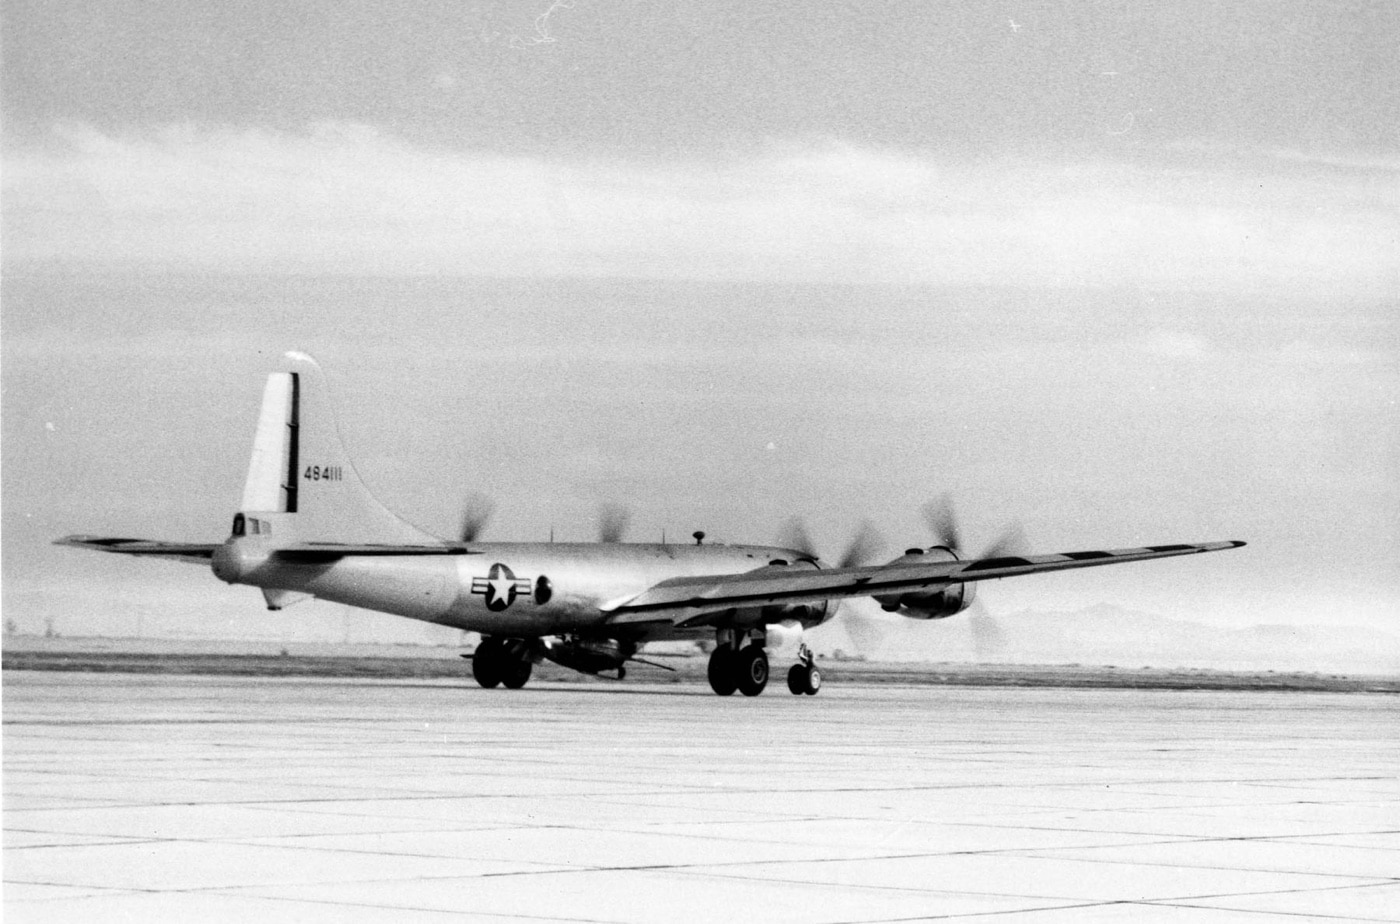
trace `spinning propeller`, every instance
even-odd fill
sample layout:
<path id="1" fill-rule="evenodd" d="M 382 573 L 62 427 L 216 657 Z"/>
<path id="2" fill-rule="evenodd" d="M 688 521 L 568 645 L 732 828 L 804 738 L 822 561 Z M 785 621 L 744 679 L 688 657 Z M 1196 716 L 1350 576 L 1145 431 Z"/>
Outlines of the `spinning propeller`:
<path id="1" fill-rule="evenodd" d="M 946 494 L 922 507 L 922 513 L 935 544 L 945 547 L 957 555 L 959 559 L 1007 557 L 1026 554 L 1026 542 L 1022 526 L 1014 523 L 978 555 L 969 555 L 964 549 L 961 529 L 950 496 Z M 991 660 L 1006 647 L 1005 635 L 980 599 L 974 598 L 966 614 L 975 657 L 979 660 Z M 858 654 L 867 655 L 879 647 L 891 627 L 888 622 L 866 614 L 855 607 L 846 607 L 843 616 L 843 624 Z M 830 567 L 845 568 L 867 564 L 885 548 L 885 542 L 868 522 L 863 522 L 840 556 Z M 786 523 L 780 534 L 779 544 L 814 560 L 821 558 L 803 520 L 794 517 Z"/>
<path id="2" fill-rule="evenodd" d="M 864 656 L 878 649 L 885 635 L 885 628 L 876 620 L 862 614 L 854 607 L 840 608 L 843 601 L 835 600 L 830 602 L 833 608 L 832 617 L 842 613 L 843 623 L 855 653 Z M 868 521 L 862 521 L 840 557 L 832 567 L 844 568 L 867 564 L 886 547 L 885 541 Z M 806 558 L 820 561 L 820 556 L 803 520 L 799 516 L 786 521 L 780 533 L 779 545 L 799 552 Z"/>
<path id="3" fill-rule="evenodd" d="M 464 500 L 459 532 L 460 541 L 467 543 L 476 541 L 485 528 L 495 510 L 495 503 L 483 493 L 471 492 Z"/>
<path id="4" fill-rule="evenodd" d="M 599 528 L 599 541 L 603 543 L 617 543 L 621 542 L 630 522 L 631 516 L 630 510 L 621 504 L 610 502 L 606 502 L 600 505 L 598 520 Z"/>
<path id="5" fill-rule="evenodd" d="M 885 547 L 885 543 L 868 521 L 863 521 L 841 556 L 832 567 L 841 568 L 853 567 L 865 563 Z M 779 543 L 784 547 L 800 552 L 804 557 L 815 561 L 822 559 L 801 517 L 794 517 L 786 522 L 780 534 Z"/>
<path id="6" fill-rule="evenodd" d="M 970 556 L 963 550 L 960 530 L 950 496 L 946 494 L 925 505 L 922 510 L 927 525 L 936 542 L 954 552 L 960 559 L 975 558 L 996 558 L 1024 555 L 1028 551 L 1024 531 L 1018 523 L 1013 523 L 990 545 L 980 555 Z M 1006 644 L 1005 636 L 995 620 L 987 611 L 980 598 L 974 598 L 967 614 L 974 652 L 978 660 L 985 660 L 1003 650 Z"/>
<path id="7" fill-rule="evenodd" d="M 953 508 L 950 495 L 946 494 L 922 507 L 923 515 L 931 533 L 939 544 L 956 553 L 960 559 L 975 558 L 998 558 L 1025 554 L 1027 550 L 1024 532 L 1020 525 L 1014 523 L 1003 532 L 1001 536 L 984 550 L 980 555 L 970 556 L 964 551 L 961 540 L 961 533 Z"/>
<path id="8" fill-rule="evenodd" d="M 495 511 L 496 503 L 480 492 L 471 492 L 464 499 L 458 535 L 461 542 L 472 543 L 480 538 Z M 617 543 L 622 541 L 631 519 L 631 511 L 619 503 L 605 503 L 600 506 L 598 521 L 599 541 L 605 543 Z"/>

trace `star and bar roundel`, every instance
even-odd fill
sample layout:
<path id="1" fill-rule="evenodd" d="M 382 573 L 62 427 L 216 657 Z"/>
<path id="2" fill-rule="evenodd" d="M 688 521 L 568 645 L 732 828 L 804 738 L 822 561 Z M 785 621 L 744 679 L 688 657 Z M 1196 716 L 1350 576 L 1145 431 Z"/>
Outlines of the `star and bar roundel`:
<path id="1" fill-rule="evenodd" d="M 501 611 L 507 609 L 522 594 L 527 595 L 531 594 L 532 584 L 530 578 L 518 578 L 508 566 L 495 562 L 490 568 L 487 576 L 473 578 L 471 592 L 483 595 L 488 609 L 492 611 Z"/>

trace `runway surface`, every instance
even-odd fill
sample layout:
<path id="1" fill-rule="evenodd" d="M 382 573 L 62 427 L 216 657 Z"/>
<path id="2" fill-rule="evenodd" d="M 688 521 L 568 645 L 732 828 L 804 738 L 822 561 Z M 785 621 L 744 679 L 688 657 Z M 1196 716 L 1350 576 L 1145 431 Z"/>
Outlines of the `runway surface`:
<path id="1" fill-rule="evenodd" d="M 541 684 L 513 693 L 449 681 L 289 680 L 4 672 L 4 908 L 6 921 L 513 921 L 733 921 L 863 922 L 966 919 L 1002 922 L 1400 920 L 1400 699 L 1392 695 L 859 686 L 829 686 L 813 699 L 773 687 L 759 699 L 719 699 L 697 685 Z"/>

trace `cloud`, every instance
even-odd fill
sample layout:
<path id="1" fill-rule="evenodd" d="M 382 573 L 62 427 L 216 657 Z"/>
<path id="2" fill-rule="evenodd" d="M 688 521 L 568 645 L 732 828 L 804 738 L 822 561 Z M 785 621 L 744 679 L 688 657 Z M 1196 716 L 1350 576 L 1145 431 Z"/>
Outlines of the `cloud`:
<path id="1" fill-rule="evenodd" d="M 228 272 L 329 272 L 482 276 L 561 275 L 796 281 L 1079 286 L 1129 286 L 1262 292 L 1279 286 L 1346 287 L 1353 293 L 1391 293 L 1400 287 L 1400 211 L 1394 171 L 1383 165 L 1339 166 L 1262 156 L 1247 165 L 1232 156 L 1213 169 L 1206 153 L 1194 165 L 978 163 L 836 143 L 778 146 L 739 155 L 675 162 L 529 157 L 423 148 L 363 125 L 327 122 L 299 134 L 180 125 L 145 134 L 109 135 L 85 125 L 62 125 L 45 144 L 6 153 L 4 174 L 6 261 L 11 267 L 52 261 L 115 268 L 144 265 Z"/>

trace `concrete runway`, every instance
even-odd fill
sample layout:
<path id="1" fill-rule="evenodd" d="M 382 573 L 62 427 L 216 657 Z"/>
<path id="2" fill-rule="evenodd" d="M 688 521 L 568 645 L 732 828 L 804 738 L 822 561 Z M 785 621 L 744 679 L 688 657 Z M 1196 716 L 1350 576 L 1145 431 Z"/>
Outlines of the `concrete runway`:
<path id="1" fill-rule="evenodd" d="M 515 693 L 450 682 L 291 680 L 6 672 L 4 678 L 4 909 L 6 921 L 297 921 L 732 921 L 874 922 L 972 918 L 1000 922 L 1400 920 L 1400 698 L 1386 695 L 857 686 L 828 685 L 818 697 L 792 697 L 777 685 L 758 699 L 720 699 L 698 686 L 539 684 Z"/>

